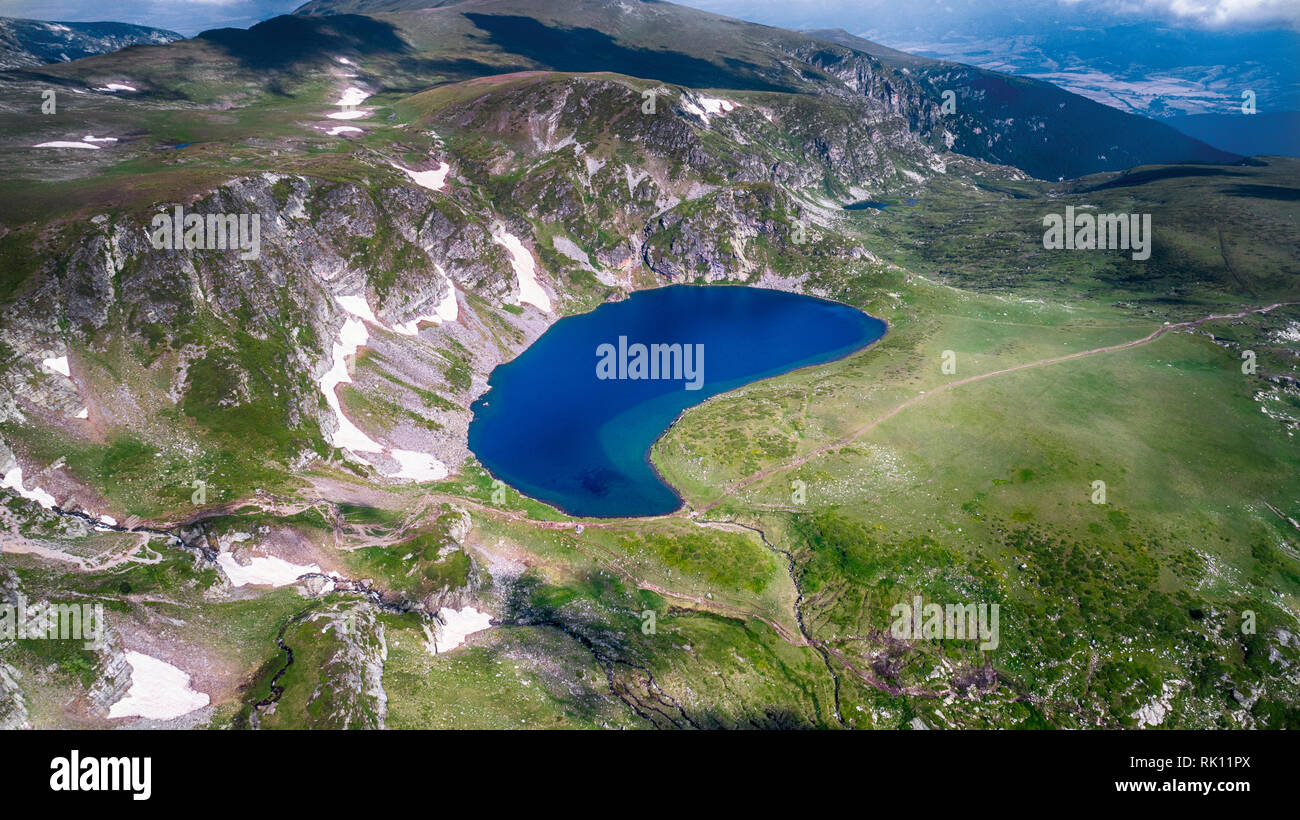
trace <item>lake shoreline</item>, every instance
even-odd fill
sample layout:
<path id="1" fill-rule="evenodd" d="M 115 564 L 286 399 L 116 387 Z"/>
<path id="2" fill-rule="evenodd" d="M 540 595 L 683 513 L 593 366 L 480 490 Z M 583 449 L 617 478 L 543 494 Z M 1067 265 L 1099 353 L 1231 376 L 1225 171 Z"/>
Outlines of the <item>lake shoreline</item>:
<path id="1" fill-rule="evenodd" d="M 653 462 L 654 449 L 691 409 L 747 386 L 847 359 L 868 350 L 893 329 L 889 322 L 842 301 L 796 291 L 747 285 L 669 285 L 632 292 L 629 296 L 559 320 L 514 359 L 497 367 L 489 377 L 489 387 L 472 406 L 470 450 L 488 475 L 567 518 L 599 521 L 647 519 L 680 514 L 689 504 Z M 581 364 L 593 341 L 615 333 L 639 339 L 703 338 L 723 355 L 714 361 L 713 392 L 696 403 L 673 407 L 689 397 L 662 379 L 654 383 L 634 378 L 596 384 Z M 600 511 L 601 506 L 631 507 L 645 505 L 646 512 Z M 621 308 L 592 321 L 593 317 L 613 305 Z M 618 418 L 623 427 L 612 433 L 608 425 Z M 563 319 L 588 319 L 578 328 Z M 653 432 L 640 453 L 636 448 Z"/>

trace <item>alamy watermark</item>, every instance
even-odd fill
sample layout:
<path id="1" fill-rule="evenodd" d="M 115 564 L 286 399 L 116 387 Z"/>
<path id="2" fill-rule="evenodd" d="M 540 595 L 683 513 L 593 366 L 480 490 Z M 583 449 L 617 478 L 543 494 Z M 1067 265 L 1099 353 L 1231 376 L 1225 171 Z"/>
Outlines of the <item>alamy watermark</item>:
<path id="1" fill-rule="evenodd" d="M 627 344 L 627 336 L 619 336 L 617 345 L 606 343 L 599 345 L 596 350 L 596 377 L 601 380 L 685 380 L 685 390 L 699 390 L 703 384 L 704 344 Z"/>
<path id="2" fill-rule="evenodd" d="M 176 206 L 171 214 L 162 212 L 154 216 L 151 223 L 150 240 L 153 247 L 159 250 L 240 250 L 239 259 L 248 260 L 260 257 L 260 214 L 185 214 L 182 206 Z"/>
<path id="3" fill-rule="evenodd" d="M 81 640 L 85 649 L 92 650 L 102 646 L 106 627 L 103 603 L 59 604 L 41 601 L 29 603 L 20 592 L 16 604 L 5 602 L 0 605 L 0 641 L 15 640 Z"/>
<path id="4" fill-rule="evenodd" d="M 73 748 L 68 755 L 53 758 L 50 763 L 51 776 L 49 782 L 49 789 L 56 792 L 73 791 L 106 791 L 131 793 L 134 801 L 148 801 L 152 795 L 151 782 L 152 757 L 102 757 L 88 756 L 82 757 L 79 750 Z"/>
<path id="5" fill-rule="evenodd" d="M 1043 235 L 1043 248 L 1051 250 L 1069 249 L 1076 250 L 1132 250 L 1132 260 L 1143 261 L 1151 256 L 1151 214 L 1093 214 L 1085 211 L 1077 213 L 1074 206 L 1066 206 L 1064 215 L 1050 214 L 1043 217 L 1042 224 L 1046 229 Z"/>
<path id="6" fill-rule="evenodd" d="M 898 603 L 889 612 L 895 619 L 891 626 L 891 635 L 899 640 L 980 640 L 979 649 L 984 651 L 995 650 L 999 644 L 999 604 L 972 603 L 968 604 L 951 604 L 925 603 L 921 595 L 916 595 L 911 602 Z"/>
<path id="7" fill-rule="evenodd" d="M 941 107 L 941 114 L 946 115 L 951 115 L 956 113 L 956 91 L 949 89 L 944 89 L 941 95 L 942 102 Z"/>

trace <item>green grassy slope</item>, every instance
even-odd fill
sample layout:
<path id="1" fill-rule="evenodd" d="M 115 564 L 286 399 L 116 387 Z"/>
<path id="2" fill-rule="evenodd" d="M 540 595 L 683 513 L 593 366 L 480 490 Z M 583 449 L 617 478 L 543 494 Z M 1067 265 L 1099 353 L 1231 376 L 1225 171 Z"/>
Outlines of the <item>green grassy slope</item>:
<path id="1" fill-rule="evenodd" d="M 23 87 L 136 79 L 140 96 L 72 95 L 58 120 L 9 111 L 0 117 L 0 166 L 11 180 L 0 208 L 0 386 L 0 436 L 33 482 L 124 522 L 132 515 L 184 537 L 190 548 L 144 533 L 105 532 L 7 493 L 0 496 L 0 583 L 33 599 L 103 601 L 120 633 L 107 655 L 32 640 L 0 648 L 0 657 L 19 671 L 28 722 L 41 727 L 115 725 L 97 698 L 122 648 L 165 654 L 214 702 L 199 725 L 276 728 L 403 727 L 1132 727 L 1297 726 L 1300 514 L 1300 309 L 1298 302 L 1297 161 L 1270 157 L 1249 165 L 1144 167 L 1054 184 L 929 148 L 900 118 L 857 98 L 797 93 L 757 61 L 791 34 L 743 27 L 723 44 L 738 74 L 703 92 L 647 75 L 569 70 L 480 78 L 479 74 L 540 66 L 507 47 L 521 31 L 491 23 L 466 64 L 432 56 L 472 30 L 434 24 L 465 12 L 493 16 L 493 3 L 465 3 L 421 15 L 390 5 L 404 40 L 368 17 L 300 15 L 253 34 L 219 33 L 161 50 L 112 55 L 5 80 Z M 881 342 L 844 360 L 753 384 L 689 410 L 653 449 L 654 464 L 688 502 L 679 514 L 644 520 L 578 521 L 501 486 L 455 444 L 486 374 L 556 319 L 669 278 L 780 286 L 853 304 L 891 323 Z M 442 281 L 435 262 L 456 281 L 460 319 L 407 338 L 375 327 L 338 394 L 347 415 L 373 436 L 423 435 L 457 455 L 444 482 L 391 481 L 326 445 L 319 379 L 344 318 L 328 285 L 342 278 L 386 321 L 409 317 L 407 299 Z M 164 258 L 130 243 L 155 208 L 177 202 L 264 212 L 266 262 L 242 267 L 211 254 Z M 1044 250 L 1042 217 L 1067 207 L 1152 214 L 1153 256 Z M 920 594 L 927 601 L 999 604 L 999 647 L 894 637 L 891 608 Z M 512 270 L 488 232 L 499 222 L 527 241 L 559 309 L 546 316 L 509 301 Z M 211 560 L 216 550 L 318 566 L 338 581 L 235 587 Z M 322 127 L 340 88 L 356 82 L 378 91 L 360 136 L 328 136 Z M 440 612 L 471 607 L 490 613 L 493 624 L 450 652 L 430 651 Z M 620 70 L 662 64 L 648 27 L 632 25 L 606 45 Z M 75 155 L 34 153 L 32 142 L 89 132 L 121 134 L 120 147 Z M 416 187 L 394 164 L 451 168 L 443 192 Z M 707 124 L 685 106 L 703 93 L 741 105 Z M 312 47 L 259 66 L 276 34 L 301 33 Z M 39 362 L 66 349 L 76 379 L 67 386 Z M 731 24 L 712 17 L 714 27 L 681 43 L 689 57 Z M 658 116 L 641 114 L 642 91 L 663 88 Z M 571 30 L 577 12 L 558 9 L 541 24 Z M 586 24 L 597 31 L 620 20 L 610 3 Z M 889 207 L 845 212 L 840 204 L 866 197 Z M 96 409 L 92 425 L 68 418 L 83 401 Z M 567 238 L 588 257 L 587 267 L 558 250 Z M 209 497 L 196 505 L 191 482 L 207 477 Z M 204 68 L 170 75 L 179 58 Z"/>

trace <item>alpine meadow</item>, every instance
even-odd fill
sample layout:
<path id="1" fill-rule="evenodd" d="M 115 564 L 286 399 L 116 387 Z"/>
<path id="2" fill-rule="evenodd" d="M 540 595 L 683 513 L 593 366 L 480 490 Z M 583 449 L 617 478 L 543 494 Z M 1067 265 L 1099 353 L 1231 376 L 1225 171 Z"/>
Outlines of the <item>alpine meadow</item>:
<path id="1" fill-rule="evenodd" d="M 245 28 L 159 29 L 130 1 L 113 24 L 0 20 L 0 721 L 6 729 L 798 729 L 1255 730 L 1300 728 L 1300 158 L 1235 153 L 1045 80 L 904 50 L 866 39 L 877 13 L 790 29 L 655 0 L 314 0 Z M 1209 81 L 1225 117 L 1250 117 L 1238 87 Z M 1287 107 L 1262 78 L 1251 101 L 1262 113 Z"/>

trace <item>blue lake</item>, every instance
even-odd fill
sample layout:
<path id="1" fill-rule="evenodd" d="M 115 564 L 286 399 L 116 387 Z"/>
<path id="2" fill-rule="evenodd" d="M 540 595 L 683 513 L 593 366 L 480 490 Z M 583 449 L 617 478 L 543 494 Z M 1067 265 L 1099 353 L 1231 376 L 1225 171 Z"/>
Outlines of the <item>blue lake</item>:
<path id="1" fill-rule="evenodd" d="M 679 496 L 659 476 L 649 461 L 650 448 L 682 411 L 711 397 L 760 379 L 841 358 L 881 338 L 887 327 L 882 321 L 843 304 L 780 291 L 737 286 L 674 286 L 633 293 L 628 299 L 558 321 L 517 358 L 496 368 L 489 377 L 489 390 L 475 403 L 468 437 L 470 449 L 493 475 L 523 493 L 580 517 L 644 516 L 670 513 L 682 505 Z"/>
<path id="2" fill-rule="evenodd" d="M 842 206 L 842 210 L 863 210 L 870 209 L 883 210 L 889 207 L 889 203 L 870 201 L 860 201 Z"/>
<path id="3" fill-rule="evenodd" d="M 872 201 L 860 201 L 842 206 L 842 210 L 859 210 L 874 209 L 882 211 L 891 206 L 891 203 Z M 919 203 L 919 199 L 915 198 L 905 198 L 900 201 L 902 205 L 908 207 L 916 207 Z"/>

